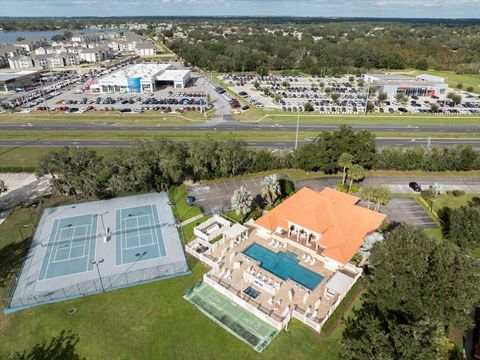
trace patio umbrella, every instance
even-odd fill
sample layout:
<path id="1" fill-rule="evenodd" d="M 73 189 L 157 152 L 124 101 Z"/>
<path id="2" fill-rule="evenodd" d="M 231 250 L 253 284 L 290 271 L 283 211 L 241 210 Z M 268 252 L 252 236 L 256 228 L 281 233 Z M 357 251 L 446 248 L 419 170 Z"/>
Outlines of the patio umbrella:
<path id="1" fill-rule="evenodd" d="M 292 301 L 293 297 L 294 294 L 293 289 L 289 289 L 288 294 L 289 300 Z"/>
<path id="2" fill-rule="evenodd" d="M 315 303 L 314 305 L 314 309 L 317 310 L 319 307 L 321 303 L 321 298 L 318 298 Z"/>

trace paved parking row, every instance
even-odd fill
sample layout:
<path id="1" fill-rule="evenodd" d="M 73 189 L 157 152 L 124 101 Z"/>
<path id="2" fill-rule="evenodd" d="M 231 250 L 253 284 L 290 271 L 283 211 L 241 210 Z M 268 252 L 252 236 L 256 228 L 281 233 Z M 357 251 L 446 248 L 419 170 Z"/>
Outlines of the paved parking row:
<path id="1" fill-rule="evenodd" d="M 241 186 L 246 187 L 257 200 L 261 201 L 261 177 L 246 179 L 234 179 L 226 181 L 214 181 L 207 184 L 199 184 L 189 187 L 189 195 L 194 197 L 196 205 L 200 207 L 204 213 L 216 213 L 225 211 L 231 209 L 231 197 L 234 191 Z M 414 198 L 395 198 L 386 206 L 382 206 L 381 211 L 388 215 L 391 222 L 396 223 L 404 223 L 425 228 L 435 228 L 437 225 L 418 203 Z M 327 186 L 333 187 L 341 179 L 338 177 L 325 177 L 327 178 L 312 179 L 296 181 L 295 185 L 297 189 L 307 186 L 316 190 L 320 191 Z M 447 185 L 446 189 L 456 189 L 480 193 L 480 178 L 476 185 Z M 412 190 L 405 184 L 406 180 L 403 178 L 404 184 L 390 184 L 386 185 L 394 192 L 411 194 Z M 385 184 L 385 177 L 381 182 Z M 464 181 L 468 181 L 465 177 Z"/>
<path id="2" fill-rule="evenodd" d="M 437 224 L 432 219 L 417 202 L 414 198 L 394 198 L 385 206 L 381 206 L 380 210 L 388 216 L 391 223 L 401 223 L 426 228 L 436 228 Z"/>

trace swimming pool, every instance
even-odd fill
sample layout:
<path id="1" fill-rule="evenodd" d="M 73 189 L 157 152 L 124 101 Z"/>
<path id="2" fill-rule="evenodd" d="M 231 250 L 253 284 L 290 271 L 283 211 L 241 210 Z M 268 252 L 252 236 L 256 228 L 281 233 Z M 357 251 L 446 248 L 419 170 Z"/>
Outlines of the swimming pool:
<path id="1" fill-rule="evenodd" d="M 323 279 L 324 277 L 298 264 L 299 260 L 290 253 L 280 252 L 276 253 L 256 243 L 255 243 L 244 250 L 244 254 L 260 262 L 260 266 L 264 269 L 284 280 L 291 279 L 305 287 L 313 291 Z"/>

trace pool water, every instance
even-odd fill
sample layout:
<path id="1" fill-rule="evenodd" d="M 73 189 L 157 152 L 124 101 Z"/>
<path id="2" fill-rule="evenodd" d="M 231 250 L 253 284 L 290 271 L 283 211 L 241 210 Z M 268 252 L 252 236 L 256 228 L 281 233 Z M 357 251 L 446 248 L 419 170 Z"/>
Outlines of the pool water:
<path id="1" fill-rule="evenodd" d="M 255 299 L 256 298 L 260 295 L 260 292 L 259 292 L 251 287 L 248 287 L 244 290 L 244 294 L 245 293 L 251 297 Z"/>
<path id="2" fill-rule="evenodd" d="M 324 277 L 300 265 L 296 256 L 292 256 L 291 252 L 287 253 L 281 252 L 276 253 L 256 243 L 255 243 L 244 250 L 244 254 L 260 262 L 260 266 L 264 269 L 284 280 L 291 279 L 305 287 L 313 291 L 323 279 Z"/>

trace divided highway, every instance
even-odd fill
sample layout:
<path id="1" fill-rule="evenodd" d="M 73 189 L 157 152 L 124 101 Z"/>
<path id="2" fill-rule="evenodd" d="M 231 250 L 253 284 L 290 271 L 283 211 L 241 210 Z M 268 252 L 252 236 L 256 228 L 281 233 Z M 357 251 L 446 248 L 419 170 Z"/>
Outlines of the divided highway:
<path id="1" fill-rule="evenodd" d="M 0 140 L 0 147 L 6 147 L 10 148 L 23 147 L 37 148 L 70 146 L 87 147 L 130 147 L 139 143 L 135 141 L 97 140 L 61 140 L 47 139 L 27 140 L 11 140 Z M 399 147 L 428 146 L 429 140 L 422 138 L 376 138 L 377 146 L 382 147 L 388 146 Z M 440 145 L 445 146 L 455 146 L 459 144 L 467 144 L 480 149 L 480 138 L 467 138 L 459 139 L 453 138 L 449 139 L 443 138 L 432 138 L 430 141 L 430 146 Z M 245 141 L 247 145 L 253 147 L 267 147 L 277 149 L 293 148 L 295 141 Z M 305 142 L 298 141 L 300 144 Z"/>
<path id="2" fill-rule="evenodd" d="M 196 125 L 171 126 L 165 125 L 123 125 L 119 123 L 67 123 L 63 122 L 55 123 L 0 123 L 0 130 L 72 130 L 93 131 L 100 130 L 104 131 L 109 129 L 117 131 L 208 131 L 216 130 L 221 131 L 296 131 L 296 124 L 258 124 L 244 123 L 228 121 L 218 123 L 213 122 Z M 469 125 L 419 125 L 397 124 L 355 124 L 349 125 L 355 130 L 366 130 L 374 132 L 410 132 L 414 133 L 418 132 L 439 133 L 480 133 L 480 123 Z M 339 124 L 300 124 L 299 130 L 304 131 L 331 131 L 339 128 Z"/>

